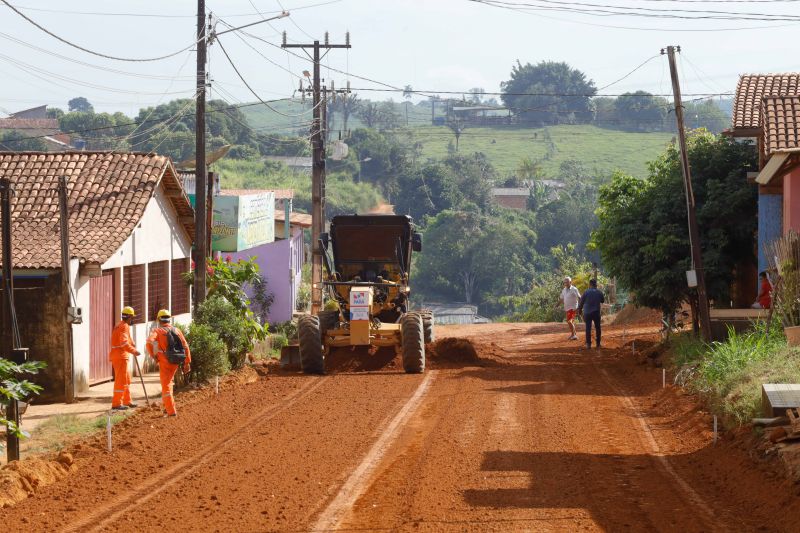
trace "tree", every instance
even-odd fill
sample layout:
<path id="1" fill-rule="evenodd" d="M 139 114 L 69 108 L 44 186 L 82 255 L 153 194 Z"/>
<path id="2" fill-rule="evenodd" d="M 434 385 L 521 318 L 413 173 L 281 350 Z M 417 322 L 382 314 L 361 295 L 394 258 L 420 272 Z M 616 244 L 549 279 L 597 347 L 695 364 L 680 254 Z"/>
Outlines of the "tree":
<path id="1" fill-rule="evenodd" d="M 709 99 L 696 102 L 684 102 L 684 114 L 686 126 L 691 129 L 704 128 L 714 133 L 720 133 L 730 125 L 730 116 L 723 111 L 715 101 Z M 675 128 L 674 119 L 671 122 L 672 131 Z"/>
<path id="2" fill-rule="evenodd" d="M 646 180 L 640 180 L 618 173 L 600 189 L 598 215 L 600 224 L 592 236 L 592 245 L 598 249 L 608 273 L 617 277 L 621 285 L 633 291 L 639 304 L 663 310 L 669 316 L 691 295 L 686 283 L 685 272 L 691 265 L 686 215 L 679 151 L 671 145 L 662 156 L 650 163 L 650 175 Z M 688 146 L 708 294 L 711 299 L 726 302 L 730 300 L 730 286 L 734 269 L 754 264 L 757 200 L 757 190 L 746 186 L 746 173 L 757 166 L 755 152 L 751 146 L 740 144 L 727 137 L 713 135 L 705 131 L 695 131 L 689 136 Z"/>
<path id="3" fill-rule="evenodd" d="M 457 116 L 451 116 L 451 118 L 446 122 L 446 126 L 452 131 L 455 137 L 455 152 L 458 152 L 459 143 L 460 137 L 466 128 L 466 124 L 462 118 Z"/>
<path id="4" fill-rule="evenodd" d="M 472 207 L 461 211 L 445 210 L 429 221 L 425 231 L 426 251 L 418 256 L 416 277 L 417 285 L 422 294 L 487 306 L 488 311 L 498 310 L 499 295 L 523 294 L 531 279 L 535 256 L 533 249 L 535 236 L 519 213 L 505 211 L 504 216 L 492 217 L 482 214 Z"/>
<path id="5" fill-rule="evenodd" d="M 0 151 L 47 151 L 47 145 L 43 139 L 23 133 L 17 130 L 11 130 L 4 133 L 0 132 Z"/>
<path id="6" fill-rule="evenodd" d="M 541 125 L 565 123 L 587 123 L 593 121 L 595 108 L 591 98 L 596 92 L 595 84 L 586 78 L 585 74 L 563 62 L 543 61 L 535 65 L 528 63 L 522 65 L 519 61 L 512 69 L 510 79 L 501 83 L 503 104 L 509 107 L 524 122 Z"/>
<path id="7" fill-rule="evenodd" d="M 381 111 L 378 104 L 367 100 L 360 102 L 358 109 L 356 114 L 366 127 L 371 129 L 377 127 L 380 120 Z"/>
<path id="8" fill-rule="evenodd" d="M 617 98 L 614 103 L 614 107 L 616 114 L 616 121 L 620 129 L 627 129 L 643 131 L 654 131 L 662 129 L 669 105 L 664 98 L 654 96 L 650 93 L 641 90 L 631 93 L 626 93 Z"/>
<path id="9" fill-rule="evenodd" d="M 530 182 L 538 179 L 542 174 L 541 166 L 539 162 L 535 161 L 527 155 L 521 159 L 517 169 L 517 176 L 522 180 L 526 180 Z"/>
<path id="10" fill-rule="evenodd" d="M 413 94 L 413 89 L 411 85 L 405 85 L 403 92 L 403 97 L 406 101 L 404 106 L 405 108 L 405 112 L 406 126 L 410 125 L 409 124 L 408 111 L 408 107 L 410 103 L 410 99 L 412 98 Z"/>
<path id="11" fill-rule="evenodd" d="M 486 92 L 483 88 L 476 87 L 469 90 L 469 101 L 475 104 L 479 104 L 482 103 L 484 97 Z"/>
<path id="12" fill-rule="evenodd" d="M 87 112 L 94 112 L 93 107 L 91 103 L 84 97 L 77 97 L 68 101 L 68 111 Z"/>

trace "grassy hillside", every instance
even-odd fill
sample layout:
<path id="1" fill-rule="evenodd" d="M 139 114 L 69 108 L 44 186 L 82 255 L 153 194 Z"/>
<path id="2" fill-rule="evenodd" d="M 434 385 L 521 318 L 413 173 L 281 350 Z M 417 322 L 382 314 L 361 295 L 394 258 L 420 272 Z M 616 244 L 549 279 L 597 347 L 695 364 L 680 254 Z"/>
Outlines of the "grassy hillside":
<path id="1" fill-rule="evenodd" d="M 556 177 L 560 164 L 564 161 L 572 159 L 579 160 L 589 169 L 599 174 L 607 174 L 618 169 L 637 176 L 644 176 L 647 162 L 658 156 L 673 136 L 668 133 L 634 133 L 605 129 L 590 125 L 562 125 L 539 129 L 517 127 L 467 128 L 459 140 L 459 151 L 463 153 L 484 152 L 502 176 L 512 175 L 522 158 L 529 157 L 535 160 L 542 160 L 543 169 L 548 177 Z M 422 156 L 431 157 L 447 156 L 448 142 L 455 140 L 452 132 L 446 127 L 423 126 L 414 129 L 417 139 L 423 143 Z"/>
<path id="2" fill-rule="evenodd" d="M 626 132 L 589 125 L 561 125 L 545 128 L 530 128 L 519 126 L 503 126 L 467 128 L 462 135 L 458 146 L 461 153 L 484 152 L 503 178 L 511 175 L 524 157 L 541 160 L 543 169 L 548 177 L 556 177 L 560 164 L 566 160 L 574 159 L 582 162 L 585 167 L 599 175 L 608 174 L 618 169 L 639 177 L 645 176 L 647 162 L 658 156 L 673 137 L 672 133 L 659 132 L 655 133 Z M 310 103 L 279 102 L 273 105 L 284 114 L 303 116 L 294 118 L 284 117 L 261 106 L 242 108 L 250 123 L 256 130 L 268 133 L 292 134 L 305 133 L 311 118 Z M 408 105 L 409 126 L 422 146 L 422 157 L 441 157 L 447 155 L 449 142 L 455 139 L 448 127 L 430 125 L 430 108 L 426 105 Z M 405 103 L 395 102 L 395 109 L 401 117 L 401 124 L 405 124 Z M 348 127 L 352 130 L 364 126 L 355 116 L 350 116 Z M 341 117 L 337 114 L 334 119 L 333 130 L 338 130 L 342 125 Z"/>

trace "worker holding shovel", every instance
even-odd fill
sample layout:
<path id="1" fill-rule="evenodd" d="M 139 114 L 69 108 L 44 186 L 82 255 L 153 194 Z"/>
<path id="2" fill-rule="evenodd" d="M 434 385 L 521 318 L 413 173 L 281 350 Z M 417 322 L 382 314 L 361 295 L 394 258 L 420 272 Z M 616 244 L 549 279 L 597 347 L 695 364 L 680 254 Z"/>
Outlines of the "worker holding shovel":
<path id="1" fill-rule="evenodd" d="M 137 407 L 131 400 L 130 389 L 131 378 L 130 367 L 130 355 L 137 356 L 141 354 L 136 348 L 130 333 L 130 325 L 135 315 L 134 309 L 127 305 L 122 311 L 121 321 L 114 328 L 111 338 L 111 351 L 109 356 L 114 372 L 114 389 L 111 409 L 120 411 Z"/>

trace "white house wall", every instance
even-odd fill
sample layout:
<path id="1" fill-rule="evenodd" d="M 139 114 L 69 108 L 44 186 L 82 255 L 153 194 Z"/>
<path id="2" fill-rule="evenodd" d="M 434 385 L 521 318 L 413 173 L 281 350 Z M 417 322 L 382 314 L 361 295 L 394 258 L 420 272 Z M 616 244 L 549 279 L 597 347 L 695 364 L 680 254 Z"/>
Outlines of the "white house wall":
<path id="1" fill-rule="evenodd" d="M 178 221 L 177 213 L 160 186 L 155 195 L 149 202 L 139 223 L 117 252 L 102 265 L 103 270 L 115 270 L 115 300 L 121 309 L 124 300 L 122 267 L 136 265 L 146 265 L 152 262 L 187 258 L 191 257 L 191 241 L 184 228 Z M 73 326 L 73 350 L 76 393 L 87 390 L 90 360 L 90 329 L 91 319 L 89 277 L 78 273 L 77 260 L 73 260 L 72 275 L 73 288 L 77 301 L 77 305 L 83 309 L 83 324 Z M 142 355 L 139 359 L 140 365 L 144 365 L 146 361 L 145 341 L 154 322 L 132 325 L 132 337 Z M 191 320 L 191 314 L 187 313 L 174 316 L 174 322 L 188 324 Z M 145 309 L 136 309 L 136 313 L 146 313 L 147 303 L 147 268 L 145 268 Z M 171 299 L 171 286 L 167 293 Z M 172 283 L 169 274 L 167 283 Z"/>

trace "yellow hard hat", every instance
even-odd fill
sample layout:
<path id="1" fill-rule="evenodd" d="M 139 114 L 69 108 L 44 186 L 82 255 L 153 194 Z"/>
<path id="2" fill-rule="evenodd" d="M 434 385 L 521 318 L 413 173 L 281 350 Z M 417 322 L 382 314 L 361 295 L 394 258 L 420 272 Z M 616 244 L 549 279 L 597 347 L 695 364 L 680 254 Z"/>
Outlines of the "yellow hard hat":
<path id="1" fill-rule="evenodd" d="M 130 306 L 125 306 L 122 310 L 122 315 L 127 316 L 135 316 L 135 312 L 133 308 Z"/>
<path id="2" fill-rule="evenodd" d="M 163 319 L 167 319 L 171 317 L 171 315 L 169 311 L 165 309 L 158 310 L 157 317 L 159 320 Z"/>

